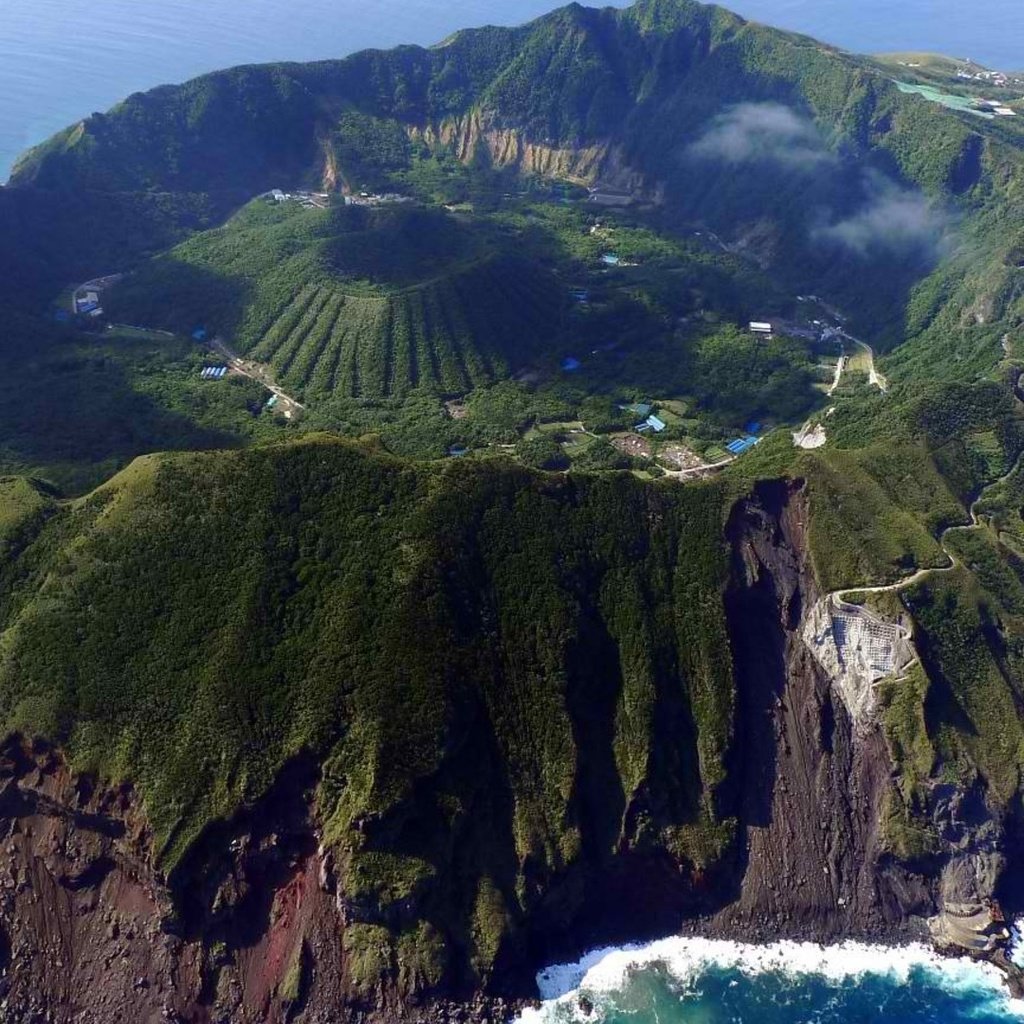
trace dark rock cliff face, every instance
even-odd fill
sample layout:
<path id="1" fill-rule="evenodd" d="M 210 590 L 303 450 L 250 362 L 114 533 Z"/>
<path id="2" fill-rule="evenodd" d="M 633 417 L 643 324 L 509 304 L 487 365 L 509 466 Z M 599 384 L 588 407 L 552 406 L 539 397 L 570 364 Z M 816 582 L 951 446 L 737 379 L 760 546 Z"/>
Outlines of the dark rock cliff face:
<path id="1" fill-rule="evenodd" d="M 715 931 L 754 938 L 788 937 L 826 940 L 852 936 L 903 937 L 926 934 L 923 919 L 935 912 L 929 879 L 892 861 L 883 848 L 879 822 L 892 767 L 880 729 L 855 736 L 850 718 L 824 672 L 799 637 L 802 615 L 820 597 L 808 558 L 806 536 L 808 510 L 799 483 L 761 484 L 754 497 L 736 506 L 729 525 L 735 567 L 727 600 L 738 702 L 737 731 L 729 791 L 723 795 L 726 807 L 741 822 L 741 839 L 734 870 L 735 899 L 714 920 Z"/>
<path id="2" fill-rule="evenodd" d="M 172 886 L 154 869 L 151 837 L 130 788 L 102 789 L 71 773 L 57 753 L 9 741 L 0 760 L 0 1018 L 6 1021 L 155 1022 L 502 1019 L 531 995 L 529 977 L 541 961 L 577 955 L 592 944 L 682 930 L 747 939 L 872 937 L 890 939 L 928 936 L 925 920 L 940 910 L 944 888 L 957 887 L 979 856 L 973 847 L 909 869 L 884 852 L 879 821 L 892 766 L 879 730 L 856 733 L 829 681 L 800 640 L 801 616 L 819 597 L 806 550 L 807 507 L 800 483 L 764 483 L 734 509 L 727 529 L 735 563 L 726 599 L 737 690 L 736 731 L 728 781 L 718 794 L 720 813 L 738 820 L 737 839 L 727 860 L 701 876 L 662 853 L 621 856 L 602 876 L 556 880 L 517 961 L 495 985 L 507 998 L 460 993 L 458 1002 L 421 992 L 399 963 L 393 985 L 371 993 L 352 991 L 345 951 L 346 902 L 336 885 L 331 857 L 321 846 L 312 802 L 319 771 L 313 761 L 294 761 L 260 805 L 208 833 L 189 855 L 186 886 Z M 563 919 L 542 910 L 582 885 L 592 897 L 567 931 Z M 998 846 L 1000 826 L 986 823 L 987 842 Z M 962 805 L 959 795 L 944 793 L 942 808 Z"/>

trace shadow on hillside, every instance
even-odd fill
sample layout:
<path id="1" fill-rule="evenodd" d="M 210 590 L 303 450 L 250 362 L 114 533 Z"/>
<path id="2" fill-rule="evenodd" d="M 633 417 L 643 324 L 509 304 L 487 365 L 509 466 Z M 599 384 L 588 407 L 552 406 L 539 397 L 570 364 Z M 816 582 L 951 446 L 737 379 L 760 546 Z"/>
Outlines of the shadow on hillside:
<path id="1" fill-rule="evenodd" d="M 171 255 L 163 255 L 145 264 L 104 295 L 105 310 L 113 322 L 126 323 L 188 335 L 201 326 L 211 338 L 214 334 L 235 335 L 252 295 L 253 288 L 239 277 L 215 271 Z"/>
<path id="2" fill-rule="evenodd" d="M 6 463 L 13 472 L 30 470 L 48 478 L 69 494 L 89 490 L 136 456 L 155 451 L 236 447 L 243 439 L 227 430 L 204 427 L 135 389 L 123 366 L 100 350 L 93 355 L 81 344 L 58 344 L 49 349 L 41 359 L 0 358 L 0 464 Z"/>

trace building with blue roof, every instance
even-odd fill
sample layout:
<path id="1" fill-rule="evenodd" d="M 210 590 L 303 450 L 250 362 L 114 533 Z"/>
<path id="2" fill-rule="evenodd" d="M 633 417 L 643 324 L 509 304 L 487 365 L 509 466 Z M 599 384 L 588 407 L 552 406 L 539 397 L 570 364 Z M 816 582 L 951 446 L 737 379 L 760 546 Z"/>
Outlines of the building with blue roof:
<path id="1" fill-rule="evenodd" d="M 666 424 L 655 415 L 650 415 L 642 422 L 636 425 L 635 430 L 640 433 L 645 433 L 651 431 L 659 433 L 666 429 Z"/>
<path id="2" fill-rule="evenodd" d="M 578 370 L 582 363 L 577 359 L 573 357 L 567 357 L 562 360 L 561 369 L 566 372 L 572 372 Z"/>
<path id="3" fill-rule="evenodd" d="M 737 438 L 727 443 L 725 447 L 728 451 L 734 455 L 739 455 L 748 451 L 759 443 L 759 438 L 751 436 L 744 436 L 746 437 Z"/>

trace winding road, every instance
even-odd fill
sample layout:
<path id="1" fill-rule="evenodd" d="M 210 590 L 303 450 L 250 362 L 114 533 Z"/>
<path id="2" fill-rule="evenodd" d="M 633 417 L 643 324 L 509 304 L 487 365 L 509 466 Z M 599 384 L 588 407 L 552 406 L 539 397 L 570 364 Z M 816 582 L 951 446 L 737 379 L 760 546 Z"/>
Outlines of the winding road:
<path id="1" fill-rule="evenodd" d="M 294 410 L 305 411 L 305 406 L 289 395 L 278 385 L 269 371 L 263 364 L 243 359 L 235 352 L 218 335 L 210 343 L 210 347 L 224 358 L 232 370 L 257 382 L 277 396 L 280 404 L 280 411 L 290 418 Z"/>
<path id="2" fill-rule="evenodd" d="M 923 568 L 900 580 L 887 585 L 853 587 L 831 592 L 828 597 L 842 602 L 848 595 L 896 592 L 910 587 L 933 574 L 951 572 L 961 564 L 954 553 L 950 551 L 946 544 L 946 539 L 951 533 L 984 529 L 985 525 L 978 514 L 977 509 L 987 493 L 1004 482 L 1018 470 L 1024 462 L 1024 450 L 1021 450 L 1009 470 L 984 487 L 969 507 L 970 524 L 950 526 L 944 529 L 938 537 L 938 542 L 949 563 L 948 565 Z"/>

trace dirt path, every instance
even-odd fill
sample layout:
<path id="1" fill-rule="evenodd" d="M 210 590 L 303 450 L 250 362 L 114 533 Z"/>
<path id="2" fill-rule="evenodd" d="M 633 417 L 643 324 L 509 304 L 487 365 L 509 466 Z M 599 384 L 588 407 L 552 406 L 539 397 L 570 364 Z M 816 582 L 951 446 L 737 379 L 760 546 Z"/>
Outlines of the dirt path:
<path id="1" fill-rule="evenodd" d="M 289 395 L 278 385 L 267 367 L 262 364 L 242 358 L 235 352 L 218 336 L 210 342 L 210 347 L 222 357 L 232 370 L 257 382 L 268 389 L 278 398 L 277 409 L 288 418 L 292 418 L 298 411 L 305 411 L 305 406 Z"/>
<path id="2" fill-rule="evenodd" d="M 693 477 L 698 477 L 702 475 L 708 475 L 721 470 L 736 460 L 734 456 L 720 462 L 704 464 L 700 466 L 677 470 L 669 470 L 662 467 L 664 474 L 664 478 L 670 478 L 680 480 L 684 480 Z"/>
<path id="3" fill-rule="evenodd" d="M 859 347 L 866 357 L 869 383 L 877 387 L 883 394 L 887 392 L 889 387 L 888 382 L 877 370 L 875 364 L 875 355 L 872 347 L 866 343 L 854 337 L 843 330 L 839 332 L 841 337 Z"/>
<path id="4" fill-rule="evenodd" d="M 840 354 L 838 358 L 835 373 L 832 383 L 826 393 L 830 398 L 835 392 L 839 386 L 848 357 L 844 354 Z"/>

